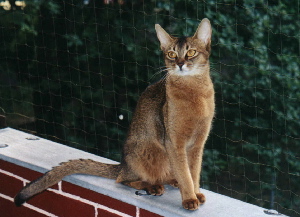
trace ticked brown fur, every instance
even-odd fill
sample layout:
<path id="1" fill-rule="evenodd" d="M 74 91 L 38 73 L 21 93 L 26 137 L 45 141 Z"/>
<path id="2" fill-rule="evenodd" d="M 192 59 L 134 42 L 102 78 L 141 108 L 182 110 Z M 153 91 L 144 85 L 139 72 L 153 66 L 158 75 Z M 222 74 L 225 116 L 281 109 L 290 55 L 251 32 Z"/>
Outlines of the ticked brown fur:
<path id="1" fill-rule="evenodd" d="M 194 210 L 201 204 L 205 202 L 205 197 L 199 190 L 199 183 L 204 145 L 210 130 L 215 107 L 214 98 L 214 90 L 210 75 L 209 54 L 210 56 L 211 26 L 208 19 L 203 19 L 193 37 L 176 38 L 169 35 L 163 28 L 156 24 L 155 28 L 164 54 L 167 74 L 165 78 L 147 88 L 141 96 L 137 105 L 123 150 L 123 156 L 121 164 L 111 165 L 84 159 L 68 161 L 53 169 L 37 180 L 32 182 L 23 188 L 15 198 L 16 205 L 22 205 L 25 201 L 61 180 L 64 176 L 75 173 L 82 173 L 96 175 L 114 179 L 118 182 L 139 190 L 144 190 L 153 195 L 162 195 L 164 191 L 164 184 L 169 184 L 180 189 L 182 200 L 182 204 L 185 209 Z"/>

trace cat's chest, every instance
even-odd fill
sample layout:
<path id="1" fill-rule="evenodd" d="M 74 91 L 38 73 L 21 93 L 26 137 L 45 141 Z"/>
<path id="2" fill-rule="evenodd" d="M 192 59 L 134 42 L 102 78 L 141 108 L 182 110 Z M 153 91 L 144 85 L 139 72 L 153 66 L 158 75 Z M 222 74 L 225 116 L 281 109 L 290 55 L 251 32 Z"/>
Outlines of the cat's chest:
<path id="1" fill-rule="evenodd" d="M 214 105 L 213 100 L 203 99 L 197 102 L 193 101 L 185 101 L 187 100 L 182 101 L 178 100 L 172 101 L 173 100 L 168 101 L 164 107 L 164 122 L 167 134 L 171 137 L 177 135 L 184 140 L 187 148 L 194 143 L 195 139 L 210 126 L 211 121 L 214 115 Z"/>
<path id="2" fill-rule="evenodd" d="M 205 117 L 210 116 L 210 114 L 214 112 L 214 106 L 215 108 L 214 99 L 214 89 L 210 89 L 205 91 L 200 92 L 199 90 L 189 91 L 179 90 L 171 91 L 167 94 L 166 101 L 168 108 L 169 111 L 179 113 L 176 115 L 183 115 L 188 117 L 190 116 Z"/>
<path id="3" fill-rule="evenodd" d="M 212 117 L 214 113 L 214 90 L 213 85 L 210 79 L 208 74 L 205 76 L 191 76 L 183 77 L 169 76 L 166 87 L 166 100 L 167 108 L 165 114 L 169 120 L 178 120 L 186 122 L 189 122 L 189 120 L 199 120 Z"/>

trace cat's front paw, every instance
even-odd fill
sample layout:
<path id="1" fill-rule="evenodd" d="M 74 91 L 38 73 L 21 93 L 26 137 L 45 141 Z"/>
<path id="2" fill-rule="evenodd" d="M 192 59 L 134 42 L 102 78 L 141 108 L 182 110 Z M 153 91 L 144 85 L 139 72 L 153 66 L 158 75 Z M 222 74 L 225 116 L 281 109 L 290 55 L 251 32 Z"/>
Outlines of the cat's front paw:
<path id="1" fill-rule="evenodd" d="M 197 199 L 186 199 L 188 200 L 184 200 L 182 203 L 183 207 L 188 210 L 194 210 L 198 209 L 199 205 L 200 205 L 200 201 Z"/>
<path id="2" fill-rule="evenodd" d="M 196 193 L 196 195 L 200 203 L 201 204 L 205 203 L 206 199 L 205 195 L 201 193 Z"/>

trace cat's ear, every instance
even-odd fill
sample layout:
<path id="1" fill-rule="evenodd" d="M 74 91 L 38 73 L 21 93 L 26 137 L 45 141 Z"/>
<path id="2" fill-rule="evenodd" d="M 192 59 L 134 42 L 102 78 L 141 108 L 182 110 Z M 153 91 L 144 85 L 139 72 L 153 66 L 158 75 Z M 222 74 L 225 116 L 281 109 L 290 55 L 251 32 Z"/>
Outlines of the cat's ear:
<path id="1" fill-rule="evenodd" d="M 194 38 L 200 39 L 206 46 L 208 51 L 210 51 L 211 38 L 212 32 L 212 28 L 210 22 L 207 18 L 204 18 L 199 25 L 196 31 L 196 32 L 193 37 Z"/>
<path id="2" fill-rule="evenodd" d="M 160 44 L 162 46 L 160 46 L 162 50 L 166 50 L 167 48 L 173 40 L 172 38 L 173 37 L 169 35 L 159 24 L 155 24 L 155 29 L 157 34 L 158 40 L 159 38 Z"/>

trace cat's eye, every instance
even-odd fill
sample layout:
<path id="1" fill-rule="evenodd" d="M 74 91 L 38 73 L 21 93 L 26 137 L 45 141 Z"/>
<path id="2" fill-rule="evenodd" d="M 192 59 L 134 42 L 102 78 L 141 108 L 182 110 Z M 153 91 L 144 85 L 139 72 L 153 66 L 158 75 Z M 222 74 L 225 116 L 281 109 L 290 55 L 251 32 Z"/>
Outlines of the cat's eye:
<path id="1" fill-rule="evenodd" d="M 168 57 L 172 59 L 176 58 L 177 56 L 177 54 L 175 52 L 171 51 L 168 52 Z"/>
<path id="2" fill-rule="evenodd" d="M 191 49 L 193 50 L 188 50 L 186 54 L 188 58 L 189 57 L 193 57 L 196 53 L 196 50 Z"/>

